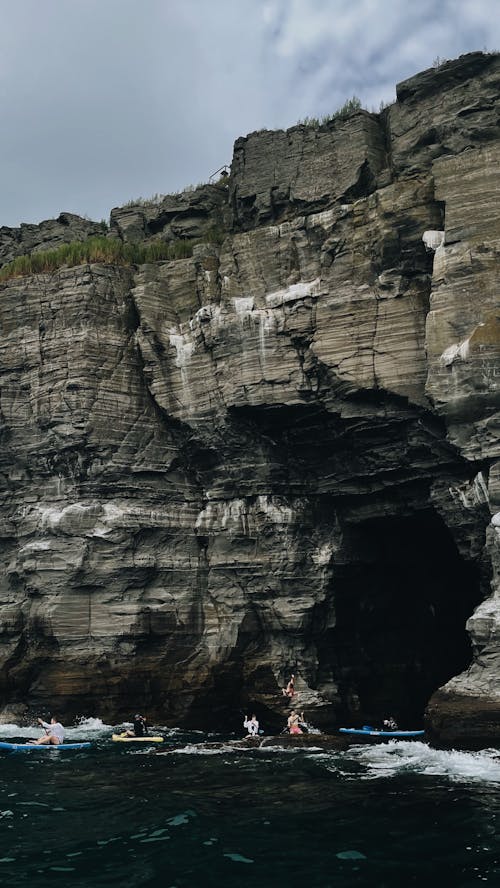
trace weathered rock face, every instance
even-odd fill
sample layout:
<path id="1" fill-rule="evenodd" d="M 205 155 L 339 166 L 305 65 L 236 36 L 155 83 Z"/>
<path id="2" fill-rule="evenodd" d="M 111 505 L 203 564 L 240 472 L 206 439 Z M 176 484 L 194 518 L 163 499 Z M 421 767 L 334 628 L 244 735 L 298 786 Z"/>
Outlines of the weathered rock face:
<path id="1" fill-rule="evenodd" d="M 212 231 L 222 227 L 227 202 L 228 184 L 225 177 L 217 183 L 204 185 L 172 195 L 167 195 L 155 202 L 144 201 L 113 209 L 110 215 L 110 233 L 126 242 L 138 242 L 157 239 L 171 242 L 177 239 L 189 240 L 202 238 Z"/>
<path id="2" fill-rule="evenodd" d="M 0 480 L 3 496 L 0 530 L 0 691 L 4 703 L 55 706 L 69 715 L 93 712 L 113 719 L 145 706 L 153 719 L 188 724 L 228 723 L 241 706 L 254 705 L 267 726 L 281 723 L 285 710 L 280 688 L 291 670 L 297 674 L 298 703 L 318 725 L 377 719 L 391 712 L 407 723 L 420 719 L 429 700 L 429 725 L 441 742 L 500 739 L 498 677 L 500 669 L 500 554 L 499 373 L 498 222 L 498 57 L 477 53 L 418 76 L 398 86 L 398 102 L 379 116 L 361 112 L 318 129 L 295 127 L 286 133 L 257 133 L 237 141 L 230 181 L 152 206 L 113 211 L 111 235 L 127 240 L 194 238 L 193 258 L 129 269 L 92 265 L 2 284 L 0 304 Z M 222 246 L 201 242 L 213 226 L 226 226 Z"/>
<path id="3" fill-rule="evenodd" d="M 55 249 L 63 244 L 78 241 L 83 241 L 90 237 L 101 236 L 107 231 L 107 226 L 100 223 L 96 223 L 71 213 L 61 213 L 57 219 L 44 221 L 39 225 L 22 224 L 19 228 L 0 227 L 0 265 L 7 263 L 19 256 L 35 252 Z"/>

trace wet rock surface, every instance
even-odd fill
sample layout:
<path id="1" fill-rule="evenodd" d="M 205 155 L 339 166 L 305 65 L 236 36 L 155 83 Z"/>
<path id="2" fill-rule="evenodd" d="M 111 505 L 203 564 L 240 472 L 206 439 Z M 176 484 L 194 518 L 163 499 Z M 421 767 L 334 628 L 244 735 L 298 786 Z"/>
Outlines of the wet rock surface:
<path id="1" fill-rule="evenodd" d="M 427 707 L 427 723 L 440 743 L 459 735 L 497 742 L 498 624 L 500 504 L 498 240 L 498 110 L 499 56 L 477 53 L 421 74 L 398 86 L 398 102 L 378 115 L 360 112 L 322 127 L 253 134 L 236 142 L 230 181 L 150 205 L 113 210 L 110 236 L 126 240 L 193 239 L 193 257 L 131 268 L 91 264 L 0 285 L 0 602 L 0 695 L 5 706 L 27 705 L 116 719 L 145 708 L 155 722 L 200 727 L 240 722 L 239 709 L 252 709 L 277 730 L 291 709 L 280 691 L 292 671 L 296 674 L 296 706 L 318 727 L 376 722 L 392 713 L 403 727 L 418 728 Z"/>

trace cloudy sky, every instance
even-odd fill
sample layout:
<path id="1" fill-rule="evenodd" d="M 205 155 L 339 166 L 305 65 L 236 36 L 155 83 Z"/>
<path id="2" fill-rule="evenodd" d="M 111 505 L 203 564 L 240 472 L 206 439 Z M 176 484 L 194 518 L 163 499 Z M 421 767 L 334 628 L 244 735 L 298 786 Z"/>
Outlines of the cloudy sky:
<path id="1" fill-rule="evenodd" d="M 475 49 L 500 50 L 500 0 L 211 0 L 0 0 L 0 89 L 2 132 L 0 142 L 0 225 L 14 226 L 57 216 L 62 210 L 107 219 L 111 208 L 136 197 L 169 192 L 207 180 L 211 173 L 231 160 L 234 139 L 259 128 L 286 128 L 304 117 L 330 113 L 355 93 L 366 108 L 378 110 L 381 101 L 393 101 L 396 82 L 432 65 L 436 58 L 451 58 Z"/>

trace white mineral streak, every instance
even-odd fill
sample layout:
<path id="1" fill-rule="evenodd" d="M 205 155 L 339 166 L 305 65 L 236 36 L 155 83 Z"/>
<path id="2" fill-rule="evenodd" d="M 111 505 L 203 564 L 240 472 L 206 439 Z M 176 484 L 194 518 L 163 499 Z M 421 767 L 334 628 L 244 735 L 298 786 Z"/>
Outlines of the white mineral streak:
<path id="1" fill-rule="evenodd" d="M 283 501 L 271 496 L 257 496 L 257 508 L 266 515 L 266 517 L 276 524 L 291 524 L 294 518 L 295 512 L 288 504 L 284 504 Z"/>
<path id="2" fill-rule="evenodd" d="M 488 488 L 487 482 L 481 470 L 475 477 L 473 481 L 474 490 L 477 502 L 480 503 L 489 503 L 489 499 Z"/>
<path id="3" fill-rule="evenodd" d="M 436 251 L 439 247 L 443 245 L 445 232 L 438 230 L 428 230 L 423 233 L 422 239 L 427 249 L 434 251 Z"/>
<path id="4" fill-rule="evenodd" d="M 262 525 L 262 515 L 278 529 L 281 527 L 285 528 L 294 522 L 295 510 L 288 504 L 278 498 L 270 496 L 258 496 L 254 502 L 250 502 L 244 499 L 235 499 L 228 501 L 212 501 L 198 515 L 195 526 L 197 532 L 203 534 L 225 531 L 232 534 L 254 535 Z"/>
<path id="5" fill-rule="evenodd" d="M 277 308 L 288 302 L 292 302 L 304 298 L 308 296 L 319 295 L 320 281 L 320 277 L 308 282 L 301 282 L 291 285 L 287 288 L 276 291 L 266 295 L 266 301 L 270 308 Z"/>
<path id="6" fill-rule="evenodd" d="M 469 356 L 470 342 L 470 336 L 457 345 L 456 343 L 446 349 L 441 355 L 440 360 L 443 366 L 448 366 L 454 363 L 455 360 L 459 359 L 465 362 Z"/>
<path id="7" fill-rule="evenodd" d="M 331 543 L 324 543 L 317 548 L 311 555 L 312 561 L 317 565 L 325 565 L 330 563 L 333 554 L 334 548 Z"/>
<path id="8" fill-rule="evenodd" d="M 72 503 L 61 509 L 47 506 L 37 506 L 34 511 L 36 524 L 42 532 L 91 537 L 105 537 L 116 529 L 139 527 L 169 527 L 189 526 L 193 517 L 189 507 L 179 509 L 173 506 L 164 510 L 150 509 L 136 505 L 128 506 L 110 502 L 98 503 L 100 502 L 84 503 Z M 49 547 L 50 543 L 44 543 L 43 548 Z M 34 543 L 29 545 L 35 547 Z"/>
<path id="9" fill-rule="evenodd" d="M 180 372 L 182 391 L 182 399 L 185 406 L 189 406 L 190 402 L 189 387 L 189 365 L 196 345 L 188 334 L 179 333 L 171 329 L 169 333 L 169 339 L 170 345 L 174 347 L 176 352 L 176 358 L 175 365 L 179 368 Z"/>
<path id="10" fill-rule="evenodd" d="M 237 316 L 241 319 L 246 318 L 254 309 L 254 301 L 253 297 L 237 297 L 232 300 L 233 302 L 235 312 Z"/>
<path id="11" fill-rule="evenodd" d="M 28 543 L 22 547 L 19 551 L 19 555 L 27 554 L 34 551 L 45 551 L 50 549 L 51 545 L 50 541 L 42 540 L 36 540 Z"/>
<path id="12" fill-rule="evenodd" d="M 169 337 L 170 344 L 176 349 L 176 366 L 181 369 L 181 376 L 184 369 L 186 370 L 195 347 L 194 343 L 187 334 L 179 333 L 174 330 L 170 330 Z"/>
<path id="13" fill-rule="evenodd" d="M 201 306 L 190 321 L 189 326 L 191 330 L 195 330 L 200 324 L 209 323 L 213 323 L 218 324 L 220 320 L 221 312 L 220 306 L 213 304 L 210 304 Z"/>
<path id="14" fill-rule="evenodd" d="M 489 500 L 487 485 L 482 472 L 479 472 L 471 482 L 466 482 L 460 485 L 451 486 L 448 488 L 452 497 L 456 502 L 460 502 L 463 507 L 469 510 L 473 510 L 479 505 L 488 504 Z"/>
<path id="15" fill-rule="evenodd" d="M 334 210 L 330 209 L 331 210 L 325 210 L 318 213 L 311 214 L 307 220 L 308 227 L 314 227 L 318 226 L 326 228 L 330 228 L 339 215 Z M 341 208 L 345 210 L 345 207 Z"/>
<path id="16" fill-rule="evenodd" d="M 54 508 L 41 508 L 40 510 L 41 523 L 41 529 L 50 531 L 55 530 L 59 527 L 62 515 L 65 510 L 61 510 Z"/>

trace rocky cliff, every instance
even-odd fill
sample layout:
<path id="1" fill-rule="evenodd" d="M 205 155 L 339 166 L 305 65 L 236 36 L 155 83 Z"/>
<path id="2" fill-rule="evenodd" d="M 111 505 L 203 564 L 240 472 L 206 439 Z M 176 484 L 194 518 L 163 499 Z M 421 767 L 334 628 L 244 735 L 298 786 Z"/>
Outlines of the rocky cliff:
<path id="1" fill-rule="evenodd" d="M 500 741 L 500 486 L 499 113 L 500 57 L 476 52 L 398 84 L 396 103 L 377 115 L 362 111 L 318 127 L 297 126 L 285 132 L 258 132 L 236 141 L 230 179 L 152 204 L 113 210 L 108 236 L 126 241 L 191 239 L 193 257 L 132 267 L 91 264 L 6 281 L 0 285 L 0 632 L 0 693 L 6 717 L 27 707 L 54 707 L 67 716 L 86 713 L 116 720 L 141 707 L 159 722 L 196 726 L 239 723 L 239 709 L 254 706 L 268 728 L 282 723 L 286 711 L 280 689 L 291 670 L 297 675 L 298 704 L 319 727 L 374 720 L 391 713 L 408 726 L 423 718 L 437 740 L 475 745 Z M 0 262 L 45 246 L 94 236 L 95 224 L 64 214 L 55 222 L 0 231 Z"/>

